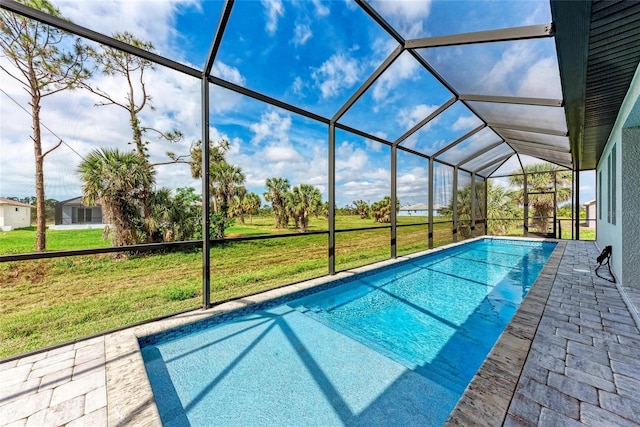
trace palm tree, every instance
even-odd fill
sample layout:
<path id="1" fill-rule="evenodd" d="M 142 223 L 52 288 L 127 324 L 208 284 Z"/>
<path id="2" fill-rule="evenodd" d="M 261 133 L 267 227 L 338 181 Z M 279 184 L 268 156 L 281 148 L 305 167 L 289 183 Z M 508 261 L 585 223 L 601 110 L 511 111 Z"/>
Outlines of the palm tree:
<path id="1" fill-rule="evenodd" d="M 495 235 L 504 234 L 513 223 L 512 220 L 520 218 L 520 212 L 517 205 L 518 203 L 515 193 L 504 187 L 498 185 L 494 185 L 491 181 L 487 181 L 487 234 Z M 467 238 L 471 237 L 471 185 L 469 184 L 458 190 L 457 195 L 457 207 L 458 231 L 463 238 Z M 484 195 L 483 183 L 476 183 L 476 218 L 480 219 L 482 214 Z M 453 205 L 451 204 L 441 211 L 442 215 L 451 217 L 453 213 Z"/>
<path id="2" fill-rule="evenodd" d="M 236 187 L 235 195 L 232 200 L 231 198 L 229 212 L 231 217 L 239 217 L 241 224 L 245 224 L 244 216 L 245 212 L 245 207 L 246 189 L 244 186 Z"/>
<path id="3" fill-rule="evenodd" d="M 217 198 L 215 195 L 213 178 L 214 170 L 219 163 L 226 163 L 225 155 L 228 150 L 230 145 L 227 140 L 221 140 L 215 144 L 209 143 L 209 159 L 210 179 L 209 184 L 211 200 L 213 204 L 213 210 L 215 214 L 219 211 Z M 190 151 L 191 159 L 190 163 L 191 174 L 193 178 L 200 178 L 203 176 L 202 171 L 202 141 L 199 140 L 192 144 Z"/>
<path id="4" fill-rule="evenodd" d="M 292 219 L 294 220 L 294 227 L 299 229 L 299 218 L 296 214 L 294 209 L 295 205 L 292 192 L 288 190 L 284 195 L 284 206 L 285 204 L 284 213 L 284 217 L 283 221 L 286 229 L 289 224 L 289 220 Z"/>
<path id="5" fill-rule="evenodd" d="M 133 152 L 121 152 L 116 149 L 98 149 L 91 152 L 79 165 L 77 171 L 81 176 L 83 183 L 83 202 L 89 206 L 93 206 L 99 201 L 103 208 L 105 221 L 108 225 L 105 229 L 104 238 L 111 232 L 113 246 L 121 246 L 139 243 L 144 240 L 142 212 L 145 192 L 155 181 L 154 171 L 146 159 Z"/>
<path id="6" fill-rule="evenodd" d="M 193 178 L 202 178 L 202 141 L 199 140 L 192 144 L 190 151 L 191 159 L 190 163 L 191 174 Z M 230 145 L 229 141 L 223 139 L 214 144 L 210 143 L 210 152 L 209 150 L 210 165 L 223 161 L 226 161 L 225 156 L 226 153 L 229 149 Z"/>
<path id="7" fill-rule="evenodd" d="M 146 228 L 150 234 L 152 242 L 170 241 L 173 240 L 173 232 L 172 227 L 175 214 L 170 191 L 168 188 L 163 188 L 151 192 L 149 199 L 149 206 L 148 215 L 145 215 L 144 220 Z"/>
<path id="8" fill-rule="evenodd" d="M 212 165 L 211 170 L 211 176 L 212 194 L 214 198 L 214 212 L 221 213 L 230 216 L 230 211 L 231 203 L 235 196 L 244 189 L 246 193 L 246 189 L 241 185 L 245 183 L 245 177 L 240 167 L 230 164 L 225 161 L 221 161 Z"/>
<path id="9" fill-rule="evenodd" d="M 369 215 L 369 206 L 366 201 L 360 200 L 355 200 L 357 201 L 353 201 L 353 203 L 355 207 L 356 212 L 360 217 L 362 219 L 366 219 Z"/>
<path id="10" fill-rule="evenodd" d="M 387 223 L 391 222 L 391 196 L 386 196 L 381 200 L 370 205 L 370 211 L 373 212 L 374 221 L 380 223 Z M 396 212 L 398 212 L 400 208 L 400 202 L 398 198 L 396 201 Z"/>
<path id="11" fill-rule="evenodd" d="M 211 166 L 211 192 L 214 199 L 214 211 L 229 216 L 230 212 L 231 203 L 235 196 L 241 191 L 240 187 L 244 184 L 244 174 L 239 166 L 232 165 L 224 161 L 218 162 Z"/>
<path id="12" fill-rule="evenodd" d="M 276 228 L 286 228 L 288 221 L 288 217 L 286 211 L 286 193 L 288 193 L 290 186 L 289 182 L 287 178 L 267 178 L 265 185 L 267 190 L 264 194 L 265 200 L 272 203 L 272 207 L 274 214 Z"/>
<path id="13" fill-rule="evenodd" d="M 471 185 L 469 184 L 458 190 L 457 195 L 457 209 L 458 231 L 464 239 L 471 237 Z M 450 208 L 452 213 L 452 206 Z"/>
<path id="14" fill-rule="evenodd" d="M 557 204 L 569 200 L 571 196 L 571 183 L 572 179 L 570 171 L 555 165 L 549 165 L 545 163 L 538 163 L 524 167 L 524 172 L 527 176 L 528 193 L 540 193 L 538 194 L 529 194 L 528 199 L 528 203 L 534 218 L 533 224 L 539 232 L 546 232 L 549 224 L 549 217 L 553 216 L 553 212 L 557 208 Z M 522 188 L 524 184 L 524 175 L 514 175 L 519 172 L 514 170 L 514 174 L 510 178 L 510 184 L 518 186 Z M 520 204 L 524 204 L 524 190 L 519 190 L 517 194 Z M 556 197 L 556 206 L 553 202 L 553 198 L 549 193 L 553 191 L 557 186 Z"/>
<path id="15" fill-rule="evenodd" d="M 322 214 L 324 218 L 328 220 L 329 216 L 329 202 L 327 201 L 325 201 L 322 205 L 320 209 L 321 213 Z"/>
<path id="16" fill-rule="evenodd" d="M 297 226 L 302 234 L 308 230 L 309 216 L 318 211 L 322 204 L 320 190 L 311 185 L 305 184 L 300 184 L 302 185 L 293 187 L 291 194 L 291 210 Z"/>
<path id="17" fill-rule="evenodd" d="M 314 188 L 312 204 L 312 208 L 311 212 L 316 218 L 317 219 L 323 211 L 322 195 L 319 189 Z"/>
<path id="18" fill-rule="evenodd" d="M 518 207 L 517 194 L 509 189 L 500 185 L 494 185 L 491 181 L 487 181 L 487 234 L 494 235 L 498 235 L 505 234 L 514 223 L 514 220 L 522 218 L 522 212 Z"/>
<path id="19" fill-rule="evenodd" d="M 250 222 L 252 225 L 252 220 L 253 216 L 257 213 L 260 208 L 261 204 L 261 200 L 259 195 L 253 192 L 249 192 L 244 198 L 243 203 L 243 209 L 244 213 L 248 214 L 250 218 Z"/>
<path id="20" fill-rule="evenodd" d="M 194 193 L 192 188 L 187 189 L 179 188 L 175 197 L 171 195 L 171 191 L 167 188 L 162 188 L 151 193 L 150 202 L 150 215 L 144 218 L 147 228 L 151 233 L 153 242 L 163 242 L 187 240 L 193 238 L 196 231 L 197 226 L 200 222 L 200 206 L 193 203 L 200 197 Z"/>

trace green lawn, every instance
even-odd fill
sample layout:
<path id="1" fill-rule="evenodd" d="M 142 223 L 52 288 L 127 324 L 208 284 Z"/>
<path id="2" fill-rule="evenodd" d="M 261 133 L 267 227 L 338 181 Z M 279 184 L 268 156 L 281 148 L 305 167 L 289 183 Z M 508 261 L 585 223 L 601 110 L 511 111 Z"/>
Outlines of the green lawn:
<path id="1" fill-rule="evenodd" d="M 109 242 L 102 239 L 103 230 L 99 229 L 84 229 L 80 230 L 47 230 L 46 235 L 47 250 L 58 250 L 81 249 L 105 247 L 111 246 Z M 35 227 L 27 227 L 6 232 L 4 231 L 0 232 L 0 254 L 5 254 L 28 253 L 33 252 L 35 248 L 35 239 L 36 231 Z"/>

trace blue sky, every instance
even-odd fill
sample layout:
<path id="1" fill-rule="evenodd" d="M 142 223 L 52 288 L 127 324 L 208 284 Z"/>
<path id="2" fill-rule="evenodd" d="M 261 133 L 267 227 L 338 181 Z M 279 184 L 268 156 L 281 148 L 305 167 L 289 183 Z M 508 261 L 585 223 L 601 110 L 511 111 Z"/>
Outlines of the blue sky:
<path id="1" fill-rule="evenodd" d="M 330 119 L 398 44 L 355 4 L 347 1 L 254 1 L 236 1 L 213 69 L 216 76 Z M 263 194 L 266 177 L 286 176 L 292 185 L 308 183 L 318 187 L 327 199 L 327 125 L 216 87 L 211 87 L 211 138 L 231 141 L 229 160 L 244 169 L 248 190 Z M 64 16 L 81 25 L 109 34 L 129 30 L 141 39 L 152 42 L 159 54 L 197 68 L 203 67 L 223 4 L 219 1 L 94 1 L 53 1 Z M 558 97 L 559 83 L 552 39 L 494 44 L 488 54 L 470 46 L 419 51 L 460 93 Z M 67 143 L 44 161 L 47 196 L 61 200 L 80 195 L 80 185 L 74 171 L 82 156 L 97 147 L 129 148 L 130 133 L 126 114 L 113 107 L 95 107 L 96 98 L 88 92 L 74 91 L 52 96 L 43 105 L 42 120 L 57 136 L 45 131 L 45 146 L 53 146 L 60 137 Z M 453 96 L 405 51 L 339 121 L 392 142 Z M 477 1 L 372 1 L 372 6 L 408 39 L 551 22 L 547 1 Z M 152 161 L 163 161 L 167 150 L 183 152 L 201 136 L 200 81 L 158 66 L 146 76 L 155 109 L 142 113 L 143 124 L 164 129 L 179 128 L 186 139 L 177 147 L 149 137 Z M 384 145 L 341 130 L 336 133 L 336 196 L 339 207 L 358 199 L 375 201 L 390 193 L 390 149 Z M 0 170 L 0 196 L 33 195 L 33 151 L 29 139 L 30 117 L 2 93 L 2 123 Z M 400 145 L 431 155 L 480 123 L 460 101 Z M 423 159 L 403 153 L 398 160 L 398 195 L 403 205 L 427 201 L 427 163 Z M 190 177 L 187 165 L 159 166 L 157 185 L 173 188 L 200 185 Z M 470 147 L 488 146 L 498 139 L 487 129 L 443 156 L 448 162 L 464 159 Z M 122 93 L 122 80 L 96 74 L 94 83 L 117 94 Z M 28 109 L 24 90 L 2 77 L 2 89 Z M 554 120 L 557 111 L 523 112 L 521 120 Z M 585 191 L 592 191 L 593 185 L 585 182 Z M 437 188 L 437 199 L 447 192 Z M 442 183 L 450 173 L 442 172 Z M 581 195 L 583 202 L 594 197 Z"/>

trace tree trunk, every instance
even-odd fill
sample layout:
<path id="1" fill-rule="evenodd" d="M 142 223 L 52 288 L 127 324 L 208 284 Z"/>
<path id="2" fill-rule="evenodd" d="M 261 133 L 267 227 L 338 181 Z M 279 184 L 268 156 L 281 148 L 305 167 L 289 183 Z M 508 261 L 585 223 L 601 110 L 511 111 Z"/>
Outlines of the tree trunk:
<path id="1" fill-rule="evenodd" d="M 130 102 L 129 107 L 130 117 L 130 121 L 133 133 L 134 142 L 136 146 L 138 155 L 141 158 L 146 160 L 145 146 L 142 140 L 142 129 L 140 128 L 139 121 L 133 102 Z M 151 188 L 149 184 L 145 182 L 143 191 L 141 195 L 143 208 L 143 217 L 145 221 L 143 221 L 144 233 L 145 233 L 147 242 L 153 242 L 153 234 L 151 229 L 148 224 L 148 220 L 151 216 Z M 133 98 L 133 94 L 131 89 L 130 94 L 132 100 Z"/>
<path id="2" fill-rule="evenodd" d="M 39 117 L 40 107 L 40 96 L 36 94 L 32 96 L 31 106 L 32 108 L 32 120 L 34 148 L 35 166 L 35 181 L 36 203 L 36 239 L 35 252 L 41 252 L 46 250 L 46 227 L 45 204 L 44 174 L 43 167 L 44 158 L 42 154 L 42 147 L 40 121 Z"/>

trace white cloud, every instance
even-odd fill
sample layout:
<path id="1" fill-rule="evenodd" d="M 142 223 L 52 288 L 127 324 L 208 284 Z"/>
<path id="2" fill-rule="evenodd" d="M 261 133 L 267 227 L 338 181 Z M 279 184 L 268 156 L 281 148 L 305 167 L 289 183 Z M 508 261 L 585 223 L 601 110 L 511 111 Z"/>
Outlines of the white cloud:
<path id="1" fill-rule="evenodd" d="M 129 150 L 133 148 L 128 142 L 132 140 L 128 114 L 124 109 L 113 106 L 95 107 L 99 99 L 88 91 L 77 90 L 63 92 L 45 98 L 42 104 L 41 121 L 59 136 L 55 137 L 43 128 L 43 138 L 45 147 L 51 147 L 61 138 L 82 156 L 99 147 L 107 147 Z M 144 138 L 150 141 L 149 154 L 152 162 L 167 161 L 166 151 L 172 151 L 178 154 L 187 154 L 191 142 L 201 138 L 201 125 L 200 80 L 160 66 L 144 74 L 148 92 L 152 97 L 153 111 L 147 106 L 139 116 L 143 126 L 152 127 L 165 131 L 176 129 L 182 131 L 185 137 L 181 143 L 172 144 L 158 138 L 154 132 L 148 132 Z M 0 158 L 0 195 L 28 196 L 34 194 L 33 146 L 29 138 L 31 125 L 28 113 L 2 98 L 2 154 Z M 48 197 L 61 200 L 80 195 L 81 184 L 75 170 L 82 158 L 64 145 L 45 158 L 45 185 Z M 157 167 L 156 185 L 174 188 L 191 185 L 199 189 L 199 184 L 192 179 L 187 165 L 169 165 Z M 239 95 L 213 87 L 211 109 L 213 114 L 223 114 L 236 106 L 240 99 Z M 118 98 L 125 96 L 121 78 L 96 74 L 91 82 Z M 3 79 L 3 89 L 29 110 L 27 97 L 23 89 L 16 85 L 5 84 Z M 15 152 L 19 157 L 13 158 Z"/>
<path id="2" fill-rule="evenodd" d="M 349 10 L 354 10 L 358 9 L 358 5 L 352 0 L 343 0 Z"/>
<path id="3" fill-rule="evenodd" d="M 258 144 L 264 141 L 270 142 L 289 143 L 289 131 L 291 127 L 292 120 L 290 115 L 281 114 L 274 110 L 269 110 L 262 114 L 260 122 L 251 124 L 249 129 L 255 134 L 251 141 L 254 144 Z"/>
<path id="4" fill-rule="evenodd" d="M 293 84 L 292 85 L 292 89 L 295 94 L 299 96 L 304 97 L 304 93 L 303 92 L 306 85 L 305 84 L 304 80 L 299 76 L 297 76 L 294 80 Z"/>
<path id="5" fill-rule="evenodd" d="M 543 98 L 562 99 L 562 92 L 557 62 L 554 58 L 549 57 L 540 60 L 534 63 L 527 71 L 519 86 L 517 93 L 518 96 L 534 96 Z"/>
<path id="6" fill-rule="evenodd" d="M 364 200 L 371 203 L 381 200 L 385 196 L 390 195 L 390 186 L 389 182 L 375 181 L 360 181 L 347 181 L 338 188 L 336 192 L 337 206 L 353 203 L 351 202 L 355 200 Z"/>
<path id="7" fill-rule="evenodd" d="M 431 0 L 396 0 L 392 1 L 384 0 L 378 0 L 373 2 L 374 7 L 393 25 L 400 30 L 401 34 L 406 38 L 414 38 L 427 36 L 423 29 L 423 23 L 429 16 L 431 9 Z"/>
<path id="8" fill-rule="evenodd" d="M 294 30 L 294 37 L 292 41 L 295 46 L 301 46 L 306 44 L 309 39 L 313 36 L 310 26 L 307 24 L 296 23 Z"/>
<path id="9" fill-rule="evenodd" d="M 403 128 L 405 131 L 410 129 L 424 119 L 439 107 L 438 106 L 422 104 L 419 104 L 411 108 L 402 109 L 398 112 L 398 116 L 396 120 Z M 425 130 L 437 122 L 438 118 L 436 117 L 420 130 Z"/>
<path id="10" fill-rule="evenodd" d="M 376 82 L 373 88 L 373 97 L 375 101 L 382 101 L 388 96 L 389 92 L 393 89 L 402 81 L 413 77 L 419 68 L 419 64 L 417 62 L 408 52 L 404 52 L 392 65 Z"/>
<path id="11" fill-rule="evenodd" d="M 380 153 L 382 150 L 385 145 L 376 141 L 368 139 L 365 140 L 366 150 L 368 152 Z M 378 134 L 380 133 L 382 132 L 378 132 Z M 379 136 L 381 135 L 376 135 Z M 384 138 L 386 137 L 381 137 Z"/>
<path id="12" fill-rule="evenodd" d="M 263 192 L 266 179 L 270 177 L 287 177 L 292 185 L 306 183 L 317 186 L 322 192 L 326 192 L 327 178 L 327 145 L 325 140 L 319 140 L 303 127 L 294 127 L 291 115 L 269 108 L 260 115 L 260 120 L 246 126 L 254 134 L 250 144 L 230 154 L 228 160 L 242 167 L 246 177 L 246 185 L 250 191 Z M 242 145 L 240 140 L 238 146 Z"/>
<path id="13" fill-rule="evenodd" d="M 265 29 L 269 35 L 274 35 L 277 30 L 278 26 L 278 21 L 279 17 L 284 16 L 284 6 L 281 0 L 260 0 L 265 9 L 265 13 L 267 21 L 266 24 Z"/>
<path id="14" fill-rule="evenodd" d="M 316 16 L 321 18 L 324 17 L 328 16 L 330 14 L 330 10 L 326 5 L 321 2 L 321 0 L 312 0 L 315 7 L 315 10 Z"/>
<path id="15" fill-rule="evenodd" d="M 343 89 L 349 88 L 361 80 L 362 67 L 357 60 L 342 53 L 337 53 L 332 56 L 319 67 L 313 71 L 312 77 L 316 84 L 320 88 L 323 99 L 334 97 Z"/>
<path id="16" fill-rule="evenodd" d="M 417 166 L 407 170 L 399 168 L 397 182 L 397 195 L 401 202 L 402 206 L 413 204 L 421 202 L 426 203 L 428 200 L 428 168 Z"/>
<path id="17" fill-rule="evenodd" d="M 245 85 L 245 79 L 237 68 L 230 66 L 226 64 L 221 61 L 215 60 L 213 67 L 213 74 L 233 83 L 243 86 Z"/>
<path id="18" fill-rule="evenodd" d="M 479 119 L 473 115 L 468 116 L 459 116 L 452 126 L 452 129 L 456 131 L 461 130 L 470 130 L 479 125 L 480 123 Z"/>
<path id="19" fill-rule="evenodd" d="M 191 8 L 201 11 L 201 6 L 197 0 L 172 0 L 160 2 L 103 0 L 97 2 L 93 1 L 62 0 L 54 2 L 63 15 L 76 23 L 107 35 L 129 31 L 134 31 L 137 38 L 144 41 L 152 42 L 156 50 L 162 55 L 179 60 L 184 59 L 183 49 L 179 40 L 180 38 L 175 28 L 176 19 L 180 9 Z"/>
<path id="20" fill-rule="evenodd" d="M 418 145 L 419 140 L 418 139 L 418 133 L 415 133 L 410 136 L 400 143 L 401 146 L 411 149 L 415 150 L 417 145 Z"/>
<path id="21" fill-rule="evenodd" d="M 299 161 L 298 160 L 303 159 L 298 152 L 294 148 L 290 146 L 267 146 L 263 151 L 260 157 L 264 157 L 267 161 L 274 162 Z"/>
<path id="22" fill-rule="evenodd" d="M 511 94 L 514 91 L 508 86 L 515 81 L 520 81 L 523 73 L 527 70 L 527 66 L 535 60 L 535 53 L 529 44 L 525 43 L 517 43 L 512 45 L 502 53 L 501 57 L 486 74 L 482 80 L 478 80 L 479 87 L 482 87 L 484 92 L 489 93 Z"/>

